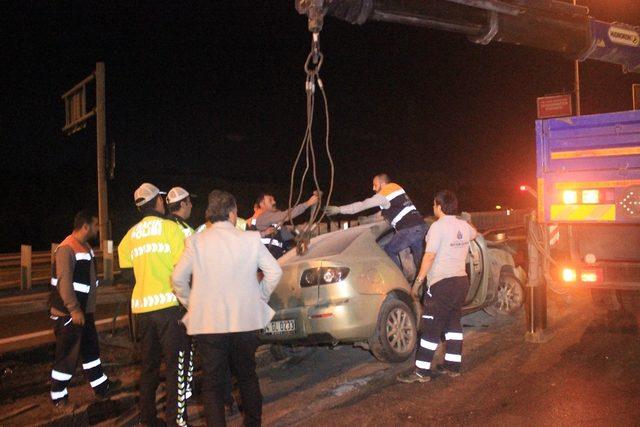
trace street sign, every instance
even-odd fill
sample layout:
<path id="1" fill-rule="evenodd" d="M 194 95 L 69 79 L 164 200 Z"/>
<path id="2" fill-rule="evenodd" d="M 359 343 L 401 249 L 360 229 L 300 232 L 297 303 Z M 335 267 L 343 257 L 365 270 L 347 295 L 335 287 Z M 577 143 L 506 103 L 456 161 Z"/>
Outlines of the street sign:
<path id="1" fill-rule="evenodd" d="M 537 98 L 537 114 L 539 119 L 572 116 L 572 100 L 570 94 L 562 94 L 560 95 L 556 95 L 541 97 Z"/>

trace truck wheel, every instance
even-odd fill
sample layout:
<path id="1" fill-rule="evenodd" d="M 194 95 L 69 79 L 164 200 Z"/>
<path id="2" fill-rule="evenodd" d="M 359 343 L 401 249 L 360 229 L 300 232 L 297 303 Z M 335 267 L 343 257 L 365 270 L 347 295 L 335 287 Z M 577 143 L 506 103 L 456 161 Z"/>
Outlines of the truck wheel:
<path id="1" fill-rule="evenodd" d="M 504 272 L 500 276 L 496 291 L 496 296 L 495 300 L 486 310 L 489 314 L 494 315 L 498 314 L 503 315 L 512 315 L 521 307 L 524 301 L 524 293 L 523 288 L 520 282 L 513 274 Z"/>
<path id="2" fill-rule="evenodd" d="M 385 362 L 401 362 L 406 360 L 413 354 L 417 339 L 417 332 L 415 316 L 409 306 L 401 300 L 393 298 L 387 298 L 381 307 L 375 332 L 373 336 L 369 339 L 369 345 L 371 353 L 379 360 Z"/>

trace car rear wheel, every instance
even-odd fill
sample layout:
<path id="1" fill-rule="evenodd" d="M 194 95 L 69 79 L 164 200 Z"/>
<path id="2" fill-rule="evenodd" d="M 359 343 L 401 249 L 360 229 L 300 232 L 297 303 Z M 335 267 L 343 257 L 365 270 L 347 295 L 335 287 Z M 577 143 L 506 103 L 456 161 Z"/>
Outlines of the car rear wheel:
<path id="1" fill-rule="evenodd" d="M 417 332 L 415 316 L 409 306 L 401 300 L 393 298 L 388 298 L 382 305 L 378 319 L 378 323 L 374 335 L 369 339 L 370 351 L 378 360 L 386 362 L 401 362 L 409 358 L 413 353 L 417 339 Z"/>

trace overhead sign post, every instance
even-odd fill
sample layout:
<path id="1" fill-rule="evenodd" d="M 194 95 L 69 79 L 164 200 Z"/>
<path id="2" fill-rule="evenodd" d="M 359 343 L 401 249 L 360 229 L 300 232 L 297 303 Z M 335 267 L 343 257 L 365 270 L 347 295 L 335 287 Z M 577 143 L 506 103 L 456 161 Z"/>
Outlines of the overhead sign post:
<path id="1" fill-rule="evenodd" d="M 556 95 L 541 97 L 537 98 L 537 115 L 539 119 L 559 117 L 566 117 L 572 115 L 572 100 L 570 94 L 562 94 L 560 95 Z"/>
<path id="2" fill-rule="evenodd" d="M 110 239 L 108 223 L 108 206 L 106 178 L 106 142 L 105 97 L 105 68 L 103 62 L 97 62 L 95 71 L 64 94 L 62 98 L 65 105 L 65 126 L 61 129 L 65 135 L 70 135 L 84 128 L 89 119 L 96 115 L 97 165 L 98 211 L 100 234 L 101 249 L 105 251 L 105 241 Z M 95 80 L 95 107 L 87 113 L 86 99 L 87 85 Z"/>

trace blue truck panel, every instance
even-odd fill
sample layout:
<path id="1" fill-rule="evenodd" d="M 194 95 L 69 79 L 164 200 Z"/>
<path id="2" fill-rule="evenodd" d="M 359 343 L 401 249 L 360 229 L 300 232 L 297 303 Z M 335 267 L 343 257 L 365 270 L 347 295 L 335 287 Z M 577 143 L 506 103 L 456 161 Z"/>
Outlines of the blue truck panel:
<path id="1" fill-rule="evenodd" d="M 536 121 L 537 178 L 538 182 L 538 217 L 541 222 L 580 224 L 592 223 L 601 224 L 640 224 L 640 111 L 622 112 L 543 120 Z"/>

